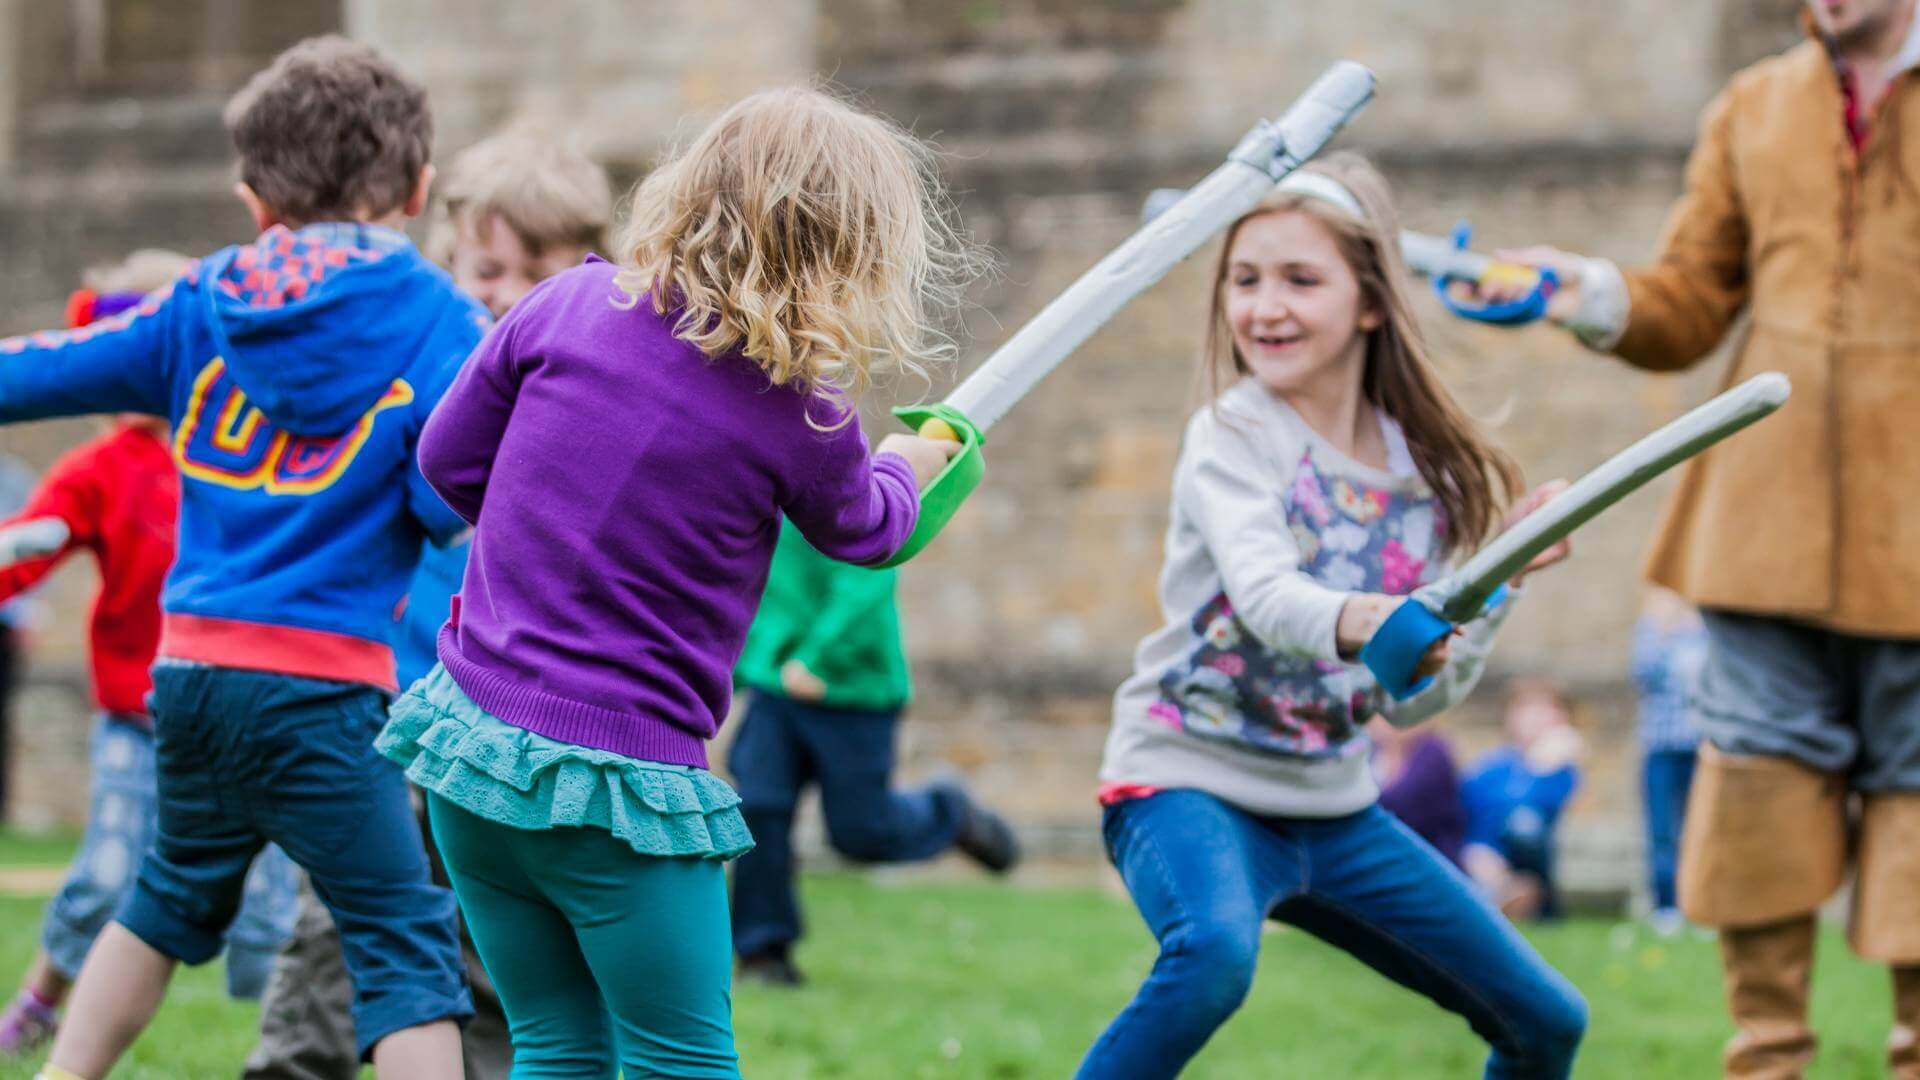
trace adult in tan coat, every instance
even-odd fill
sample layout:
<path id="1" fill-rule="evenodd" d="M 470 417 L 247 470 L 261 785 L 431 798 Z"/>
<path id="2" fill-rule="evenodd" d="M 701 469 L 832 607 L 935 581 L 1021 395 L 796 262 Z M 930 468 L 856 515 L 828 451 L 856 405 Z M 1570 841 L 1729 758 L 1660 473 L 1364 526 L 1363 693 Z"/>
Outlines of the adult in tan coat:
<path id="1" fill-rule="evenodd" d="M 1720 928 L 1727 1002 L 1738 1030 L 1723 1058 L 1727 1077 L 1798 1077 L 1815 1052 L 1806 1014 L 1817 908 L 1839 888 L 1849 860 L 1849 794 L 1857 884 L 1848 932 L 1857 953 L 1892 966 L 1896 1016 L 1889 1054 L 1895 1076 L 1920 1078 L 1920 1071 L 1920 629 L 1920 81 L 1920 24 L 1913 0 L 1809 0 L 1804 19 L 1810 40 L 1741 72 L 1708 108 L 1655 264 L 1638 271 L 1541 247 L 1507 255 L 1554 268 L 1564 283 L 1548 314 L 1592 346 L 1646 370 L 1677 370 L 1701 361 L 1745 310 L 1752 325 L 1733 362 L 1729 382 L 1769 369 L 1789 374 L 1795 393 L 1782 412 L 1689 465 L 1648 551 L 1647 576 L 1703 607 L 1711 641 L 1697 701 L 1706 740 L 1688 809 L 1680 875 L 1681 905 L 1691 919 Z"/>

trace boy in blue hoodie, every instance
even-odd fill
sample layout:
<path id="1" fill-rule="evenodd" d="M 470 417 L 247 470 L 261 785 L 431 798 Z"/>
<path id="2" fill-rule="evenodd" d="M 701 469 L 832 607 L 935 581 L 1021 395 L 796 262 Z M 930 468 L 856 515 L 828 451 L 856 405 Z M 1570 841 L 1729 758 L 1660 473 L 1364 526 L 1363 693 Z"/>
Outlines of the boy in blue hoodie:
<path id="1" fill-rule="evenodd" d="M 470 1015 L 449 891 L 433 885 L 401 772 L 371 750 L 396 685 L 390 623 L 426 537 L 445 542 L 465 527 L 425 484 L 413 461 L 419 428 L 486 327 L 486 316 L 397 229 L 426 205 L 431 123 L 424 92 L 373 49 L 331 36 L 293 46 L 235 97 L 225 116 L 241 160 L 237 192 L 262 232 L 254 242 L 212 254 L 128 313 L 83 329 L 0 341 L 0 422 L 119 410 L 168 416 L 182 481 L 177 557 L 162 594 L 163 628 L 152 697 L 159 775 L 158 838 L 127 901 L 86 958 L 44 1078 L 102 1078 L 156 1011 L 176 963 L 209 960 L 235 912 L 249 861 L 270 840 L 305 868 L 339 929 L 354 988 L 358 1047 L 384 1078 L 458 1076 L 458 1022 Z"/>

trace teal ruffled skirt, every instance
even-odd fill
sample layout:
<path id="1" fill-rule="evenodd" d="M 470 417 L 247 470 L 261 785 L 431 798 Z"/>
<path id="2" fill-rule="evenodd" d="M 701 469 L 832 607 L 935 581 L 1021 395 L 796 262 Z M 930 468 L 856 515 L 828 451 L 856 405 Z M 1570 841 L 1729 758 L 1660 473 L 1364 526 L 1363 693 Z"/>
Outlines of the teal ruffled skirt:
<path id="1" fill-rule="evenodd" d="M 728 784 L 704 769 L 637 760 L 608 751 L 560 742 L 504 722 L 481 709 L 455 683 L 443 666 L 437 665 L 392 704 L 389 721 L 375 742 L 376 750 L 403 766 L 408 780 L 471 813 L 502 825 L 529 830 L 581 827 L 603 828 L 644 856 L 732 859 L 750 850 L 754 843 L 739 809 L 740 797 Z"/>

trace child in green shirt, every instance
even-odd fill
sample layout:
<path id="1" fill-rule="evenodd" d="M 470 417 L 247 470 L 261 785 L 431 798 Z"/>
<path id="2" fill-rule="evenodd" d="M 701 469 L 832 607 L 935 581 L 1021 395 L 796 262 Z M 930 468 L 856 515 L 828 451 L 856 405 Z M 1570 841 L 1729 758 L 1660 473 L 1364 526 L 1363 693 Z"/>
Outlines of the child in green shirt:
<path id="1" fill-rule="evenodd" d="M 791 831 L 795 809 L 805 784 L 819 783 L 830 844 L 849 860 L 878 863 L 927 859 L 956 846 L 993 872 L 1006 872 L 1020 857 L 1013 833 L 1004 821 L 949 780 L 906 792 L 892 790 L 895 728 L 912 692 L 895 603 L 895 572 L 839 564 L 815 551 L 789 522 L 785 524 L 755 620 L 736 670 L 736 682 L 754 691 L 728 762 L 756 847 L 736 862 L 731 921 L 742 976 L 792 986 L 802 980 L 789 955 L 802 930 L 793 885 Z"/>

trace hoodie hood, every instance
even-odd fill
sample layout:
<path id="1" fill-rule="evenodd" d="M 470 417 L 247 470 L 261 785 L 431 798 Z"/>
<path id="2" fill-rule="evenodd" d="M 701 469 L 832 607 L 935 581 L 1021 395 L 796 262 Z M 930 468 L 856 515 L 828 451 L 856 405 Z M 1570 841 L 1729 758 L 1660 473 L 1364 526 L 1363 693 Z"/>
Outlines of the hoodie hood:
<path id="1" fill-rule="evenodd" d="M 210 257 L 202 267 L 207 325 L 230 373 L 247 397 L 275 426 L 299 436 L 329 437 L 348 430 L 419 357 L 425 343 L 449 315 L 485 319 L 477 305 L 465 312 L 447 308 L 445 275 L 422 258 L 403 232 L 359 223 L 322 223 L 295 230 L 275 225 L 251 244 L 230 248 Z M 395 318 L 395 312 L 421 311 L 422 319 Z"/>

